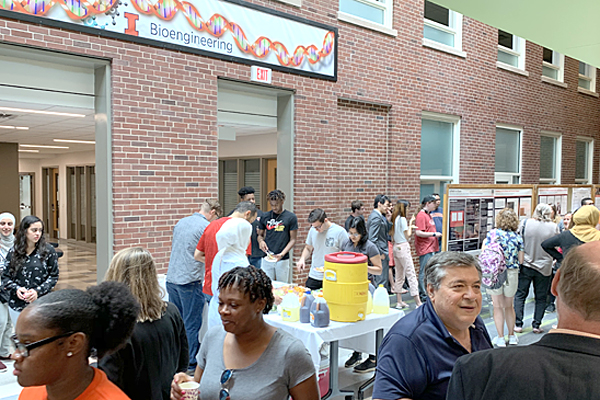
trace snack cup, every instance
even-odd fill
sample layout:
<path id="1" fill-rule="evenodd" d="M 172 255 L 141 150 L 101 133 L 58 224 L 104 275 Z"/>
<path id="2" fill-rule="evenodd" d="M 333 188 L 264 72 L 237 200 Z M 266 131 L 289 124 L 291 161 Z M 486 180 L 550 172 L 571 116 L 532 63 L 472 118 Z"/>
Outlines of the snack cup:
<path id="1" fill-rule="evenodd" d="M 184 392 L 182 399 L 189 400 L 197 400 L 199 397 L 199 383 L 194 381 L 188 381 L 179 384 L 180 387 Z"/>

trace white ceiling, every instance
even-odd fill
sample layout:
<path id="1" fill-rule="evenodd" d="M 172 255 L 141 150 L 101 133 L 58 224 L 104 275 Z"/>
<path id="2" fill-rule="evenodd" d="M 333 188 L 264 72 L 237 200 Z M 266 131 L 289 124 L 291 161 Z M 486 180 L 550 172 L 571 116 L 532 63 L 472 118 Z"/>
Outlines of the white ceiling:
<path id="1" fill-rule="evenodd" d="M 63 154 L 82 151 L 94 151 L 94 145 L 88 144 L 62 143 L 54 142 L 53 139 L 87 140 L 91 141 L 95 140 L 95 131 L 94 110 L 89 108 L 79 108 L 46 104 L 6 101 L 0 100 L 0 107 L 5 107 L 37 110 L 86 115 L 83 118 L 79 117 L 48 115 L 25 112 L 8 111 L 0 109 L 0 126 L 22 126 L 30 128 L 28 130 L 0 129 L 0 142 L 5 142 L 36 145 L 65 146 L 69 149 L 55 149 L 35 148 L 40 153 L 33 153 L 23 152 L 19 153 L 20 158 L 33 158 L 37 159 L 50 158 Z M 10 114 L 8 118 L 1 115 Z"/>

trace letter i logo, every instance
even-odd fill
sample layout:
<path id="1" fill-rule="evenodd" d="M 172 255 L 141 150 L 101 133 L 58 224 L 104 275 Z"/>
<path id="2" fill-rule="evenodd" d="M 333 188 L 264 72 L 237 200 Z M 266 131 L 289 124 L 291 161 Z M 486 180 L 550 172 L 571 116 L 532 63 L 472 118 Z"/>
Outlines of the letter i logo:
<path id="1" fill-rule="evenodd" d="M 123 33 L 128 34 L 134 36 L 139 36 L 139 33 L 136 28 L 136 23 L 139 19 L 139 15 L 126 12 L 125 11 L 124 15 L 128 22 L 127 27 Z"/>

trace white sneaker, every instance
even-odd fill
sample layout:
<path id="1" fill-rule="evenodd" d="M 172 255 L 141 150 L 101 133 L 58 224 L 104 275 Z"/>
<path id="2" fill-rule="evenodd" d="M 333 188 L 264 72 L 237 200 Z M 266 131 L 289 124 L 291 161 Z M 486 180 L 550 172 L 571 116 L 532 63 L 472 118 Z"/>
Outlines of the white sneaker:
<path id="1" fill-rule="evenodd" d="M 516 335 L 509 335 L 508 338 L 508 344 L 511 345 L 518 345 L 518 339 Z"/>
<path id="2" fill-rule="evenodd" d="M 492 341 L 492 344 L 498 347 L 506 347 L 506 343 L 504 337 L 500 337 L 496 336 Z"/>

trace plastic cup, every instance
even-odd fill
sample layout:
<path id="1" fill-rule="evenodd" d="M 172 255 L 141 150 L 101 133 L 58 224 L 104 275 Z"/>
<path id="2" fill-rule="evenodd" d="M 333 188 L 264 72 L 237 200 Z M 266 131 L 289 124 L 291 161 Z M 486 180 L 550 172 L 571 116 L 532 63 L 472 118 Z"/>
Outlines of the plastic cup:
<path id="1" fill-rule="evenodd" d="M 184 392 L 182 399 L 189 400 L 197 400 L 199 397 L 199 383 L 194 381 L 188 381 L 179 384 L 180 387 Z"/>

